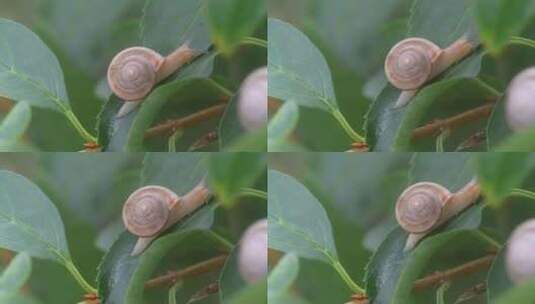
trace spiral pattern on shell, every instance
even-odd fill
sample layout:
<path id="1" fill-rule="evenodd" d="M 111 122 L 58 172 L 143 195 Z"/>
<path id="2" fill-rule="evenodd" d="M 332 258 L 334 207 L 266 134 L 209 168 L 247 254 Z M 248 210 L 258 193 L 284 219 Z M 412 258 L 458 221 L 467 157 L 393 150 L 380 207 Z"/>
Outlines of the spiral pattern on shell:
<path id="1" fill-rule="evenodd" d="M 108 69 L 108 83 L 111 89 L 117 96 L 126 101 L 135 101 L 143 99 L 153 88 L 157 81 L 157 72 L 164 59 L 160 54 L 150 49 L 142 47 L 133 47 L 122 51 L 114 57 Z"/>
<path id="2" fill-rule="evenodd" d="M 178 202 L 179 198 L 174 192 L 166 188 L 158 186 L 147 186 L 139 189 L 130 195 L 123 207 L 123 221 L 127 229 L 133 234 L 142 237 L 151 237 L 156 235 L 164 229 L 168 221 L 171 207 Z"/>
<path id="3" fill-rule="evenodd" d="M 506 251 L 506 268 L 509 278 L 516 283 L 521 283 L 530 280 L 535 279 L 535 219 L 532 219 L 525 222 L 516 228 L 509 239 Z"/>
<path id="4" fill-rule="evenodd" d="M 423 233 L 429 231 L 434 228 L 439 221 L 442 213 L 443 207 L 451 194 L 447 189 L 437 184 L 428 182 L 422 182 L 413 185 L 405 190 L 398 199 L 395 212 L 397 221 L 402 228 L 408 232 L 413 233 Z"/>
<path id="5" fill-rule="evenodd" d="M 385 61 L 385 72 L 388 79 L 392 85 L 402 90 L 412 90 L 420 88 L 423 85 L 432 77 L 433 69 L 433 61 L 442 50 L 435 44 L 425 39 L 417 38 L 408 38 L 395 45 L 390 51 Z"/>
<path id="6" fill-rule="evenodd" d="M 267 246 L 268 240 L 268 236 L 267 232 L 268 224 L 267 220 L 263 219 L 258 221 L 249 227 L 243 235 L 240 243 L 240 247 L 238 255 L 238 268 L 241 275 L 244 280 L 249 283 L 254 283 L 259 281 L 267 275 L 268 267 L 268 250 Z"/>
<path id="7" fill-rule="evenodd" d="M 505 105 L 506 117 L 506 121 L 510 128 L 515 131 L 522 131 L 530 128 L 535 127 L 535 66 L 522 72 L 515 77 L 511 83 L 507 91 L 507 97 Z"/>

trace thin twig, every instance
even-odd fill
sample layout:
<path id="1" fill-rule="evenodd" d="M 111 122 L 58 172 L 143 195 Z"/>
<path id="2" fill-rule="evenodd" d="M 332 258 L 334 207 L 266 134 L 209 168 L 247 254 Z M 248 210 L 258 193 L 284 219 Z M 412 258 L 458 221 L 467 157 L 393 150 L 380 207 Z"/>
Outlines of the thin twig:
<path id="1" fill-rule="evenodd" d="M 434 273 L 424 278 L 417 280 L 413 283 L 413 291 L 420 291 L 425 289 L 428 287 L 434 286 L 453 279 L 457 277 L 467 275 L 476 272 L 484 270 L 490 267 L 496 256 L 495 254 L 491 254 L 484 257 L 477 259 L 456 267 L 443 271 Z"/>
<path id="2" fill-rule="evenodd" d="M 155 137 L 164 134 L 168 134 L 173 132 L 178 129 L 190 127 L 199 123 L 219 116 L 223 114 L 228 103 L 221 103 L 214 106 L 209 107 L 200 111 L 179 119 L 173 120 L 168 121 L 157 126 L 151 128 L 146 131 L 144 138 L 147 139 Z"/>
<path id="3" fill-rule="evenodd" d="M 436 120 L 429 124 L 418 128 L 412 131 L 412 141 L 435 135 L 446 129 L 451 130 L 460 127 L 469 123 L 488 118 L 491 114 L 495 103 L 490 103 L 467 111 L 449 118 Z"/>
<path id="4" fill-rule="evenodd" d="M 219 282 L 214 282 L 204 287 L 193 295 L 191 297 L 187 303 L 188 304 L 203 300 L 219 292 L 220 289 Z"/>
<path id="5" fill-rule="evenodd" d="M 227 258 L 227 255 L 221 255 L 216 257 L 199 263 L 177 271 L 169 272 L 168 274 L 160 276 L 150 280 L 145 283 L 145 288 L 147 289 L 154 288 L 162 286 L 168 286 L 179 280 L 190 277 L 192 277 L 218 270 L 223 266 Z"/>

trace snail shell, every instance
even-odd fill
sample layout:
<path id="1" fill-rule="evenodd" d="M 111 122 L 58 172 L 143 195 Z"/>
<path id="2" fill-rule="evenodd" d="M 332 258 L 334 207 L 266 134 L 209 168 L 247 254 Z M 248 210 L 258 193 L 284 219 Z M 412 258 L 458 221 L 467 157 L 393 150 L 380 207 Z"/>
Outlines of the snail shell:
<path id="1" fill-rule="evenodd" d="M 413 233 L 423 233 L 431 230 L 438 224 L 442 214 L 443 208 L 446 202 L 451 195 L 449 190 L 437 184 L 428 182 L 422 182 L 413 185 L 406 189 L 400 196 L 396 204 L 396 219 L 401 227 L 408 232 Z"/>
<path id="2" fill-rule="evenodd" d="M 164 60 L 162 56 L 156 52 L 148 48 L 142 47 L 134 47 L 123 50 L 115 56 L 109 66 L 107 76 L 109 85 L 111 89 L 117 96 L 126 101 L 136 101 L 144 98 L 152 89 L 158 81 L 157 73 Z"/>
<path id="3" fill-rule="evenodd" d="M 256 222 L 247 229 L 241 239 L 238 257 L 238 266 L 240 274 L 245 281 L 249 283 L 254 283 L 259 281 L 266 276 L 268 269 L 267 263 L 268 259 L 268 231 L 267 233 L 268 223 L 266 219 L 264 219 Z"/>
<path id="4" fill-rule="evenodd" d="M 387 56 L 385 63 L 385 72 L 388 79 L 392 85 L 402 90 L 414 90 L 419 88 L 432 78 L 435 60 L 442 52 L 441 48 L 426 39 L 418 38 L 408 38 L 398 43 L 392 48 Z"/>
<path id="5" fill-rule="evenodd" d="M 508 242 L 506 253 L 506 268 L 508 275 L 513 282 L 520 283 L 528 280 L 535 279 L 535 219 L 532 219 L 525 222 L 515 229 Z"/>
<path id="6" fill-rule="evenodd" d="M 249 131 L 252 131 L 264 128 L 267 123 L 268 97 L 267 98 L 268 82 L 268 71 L 266 66 L 255 71 L 248 76 L 243 83 L 240 90 L 240 96 L 238 102 L 238 113 L 239 119 L 244 128 Z"/>
<path id="7" fill-rule="evenodd" d="M 139 189 L 130 195 L 123 207 L 123 221 L 127 229 L 133 234 L 142 237 L 151 237 L 156 235 L 165 228 L 170 216 L 170 209 L 179 201 L 179 197 L 172 191 L 166 188 L 158 186 L 147 186 Z"/>
<path id="8" fill-rule="evenodd" d="M 512 130 L 517 131 L 522 131 L 535 126 L 535 66 L 522 72 L 513 79 L 507 91 L 507 97 L 505 105 L 506 117 L 507 123 Z"/>

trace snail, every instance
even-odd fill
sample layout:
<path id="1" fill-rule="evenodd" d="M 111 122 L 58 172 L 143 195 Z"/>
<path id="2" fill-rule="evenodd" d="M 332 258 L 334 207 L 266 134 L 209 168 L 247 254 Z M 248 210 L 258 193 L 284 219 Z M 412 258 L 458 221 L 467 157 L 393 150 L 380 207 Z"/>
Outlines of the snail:
<path id="1" fill-rule="evenodd" d="M 241 239 L 238 255 L 238 267 L 240 274 L 245 281 L 252 284 L 258 282 L 266 276 L 268 269 L 268 250 L 267 246 L 268 242 L 268 223 L 265 218 L 254 223 L 246 230 Z"/>
<path id="2" fill-rule="evenodd" d="M 468 38 L 462 37 L 444 50 L 431 41 L 421 38 L 410 38 L 403 40 L 395 45 L 388 54 L 385 61 L 385 71 L 387 78 L 392 85 L 403 91 L 395 105 L 396 108 L 405 106 L 416 94 L 421 87 L 442 73 L 454 64 L 465 57 L 473 51 L 476 46 Z"/>
<path id="3" fill-rule="evenodd" d="M 507 273 L 510 279 L 515 283 L 521 283 L 530 280 L 535 279 L 535 219 L 530 219 L 523 223 L 514 230 L 508 241 L 506 252 L 505 261 Z"/>
<path id="4" fill-rule="evenodd" d="M 122 215 L 124 225 L 129 232 L 139 237 L 138 241 L 131 255 L 137 255 L 143 252 L 148 246 L 155 239 L 163 232 L 183 218 L 203 205 L 210 198 L 210 192 L 202 181 L 193 189 L 182 197 L 180 197 L 171 190 L 164 187 L 151 185 L 143 187 L 137 190 L 130 195 L 124 205 Z"/>
<path id="5" fill-rule="evenodd" d="M 507 95 L 505 105 L 505 115 L 508 126 L 514 131 L 522 131 L 530 128 L 531 127 L 535 127 L 535 67 L 532 67 L 525 70 L 516 76 L 511 83 L 507 91 Z"/>
<path id="6" fill-rule="evenodd" d="M 396 203 L 395 213 L 397 221 L 402 228 L 409 233 L 406 245 L 405 250 L 411 250 L 422 239 L 429 233 L 474 203 L 475 203 L 480 194 L 480 187 L 476 180 L 472 180 L 464 187 L 456 193 L 452 193 L 447 189 L 442 186 L 435 183 L 427 182 L 416 183 L 408 188 L 401 194 Z"/>
<path id="7" fill-rule="evenodd" d="M 125 49 L 116 55 L 112 60 L 108 68 L 107 75 L 108 84 L 113 93 L 126 102 L 117 115 L 118 118 L 122 117 L 131 112 L 151 91 L 157 84 L 171 75 L 180 68 L 198 56 L 200 52 L 196 51 L 189 47 L 189 43 L 185 43 L 166 57 L 149 48 L 143 47 L 133 47 Z"/>
<path id="8" fill-rule="evenodd" d="M 267 67 L 262 67 L 250 74 L 243 83 L 240 89 L 240 95 L 238 101 L 238 117 L 243 127 L 248 131 L 254 131 L 265 127 L 267 123 L 268 97 L 267 98 L 268 82 L 268 74 Z"/>

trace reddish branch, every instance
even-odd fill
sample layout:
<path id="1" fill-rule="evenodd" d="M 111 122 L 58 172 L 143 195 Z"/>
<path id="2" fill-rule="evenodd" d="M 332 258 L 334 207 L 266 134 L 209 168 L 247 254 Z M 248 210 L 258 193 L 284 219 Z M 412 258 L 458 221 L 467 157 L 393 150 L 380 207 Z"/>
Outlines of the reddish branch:
<path id="1" fill-rule="evenodd" d="M 175 120 L 171 120 L 154 127 L 146 131 L 144 138 L 147 139 L 155 137 L 164 134 L 170 134 L 179 129 L 184 128 L 190 127 L 210 119 L 215 118 L 223 114 L 228 103 L 221 103 L 214 106 L 207 108 L 195 113 L 185 117 Z"/>
<path id="2" fill-rule="evenodd" d="M 493 108 L 495 104 L 491 103 L 467 111 L 452 117 L 445 119 L 439 119 L 429 124 L 419 128 L 413 130 L 412 135 L 412 139 L 413 141 L 438 134 L 442 131 L 447 129 L 451 130 L 460 127 L 469 123 L 490 117 Z"/>
<path id="3" fill-rule="evenodd" d="M 428 287 L 439 285 L 444 282 L 451 280 L 458 277 L 468 275 L 480 271 L 488 269 L 492 264 L 496 256 L 495 254 L 491 254 L 486 256 L 469 262 L 454 268 L 444 271 L 434 273 L 424 278 L 418 280 L 413 283 L 413 291 L 420 291 L 425 289 Z"/>
<path id="4" fill-rule="evenodd" d="M 163 286 L 168 286 L 173 284 L 180 280 L 187 278 L 192 277 L 211 272 L 215 270 L 219 270 L 224 264 L 227 258 L 227 255 L 222 255 L 199 263 L 177 271 L 169 272 L 168 274 L 160 276 L 150 280 L 145 283 L 145 288 L 149 289 L 158 287 Z"/>

